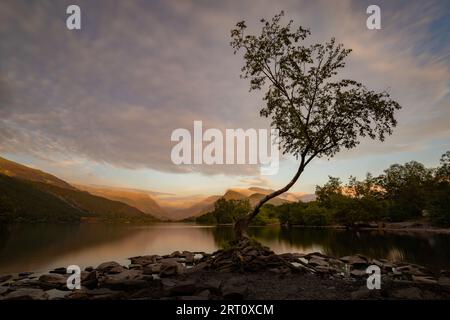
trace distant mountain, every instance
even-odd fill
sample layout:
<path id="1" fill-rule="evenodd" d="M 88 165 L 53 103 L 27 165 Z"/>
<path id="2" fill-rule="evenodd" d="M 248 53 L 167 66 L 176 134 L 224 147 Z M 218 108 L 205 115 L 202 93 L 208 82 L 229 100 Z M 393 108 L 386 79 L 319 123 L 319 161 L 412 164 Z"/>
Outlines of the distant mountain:
<path id="1" fill-rule="evenodd" d="M 138 209 L 143 212 L 163 220 L 168 220 L 169 218 L 168 213 L 162 208 L 159 205 L 152 197 L 149 191 L 123 188 L 105 187 L 86 185 L 82 185 L 76 184 L 75 186 L 79 189 L 89 192 L 91 194 L 102 197 L 112 200 L 120 201 Z"/>
<path id="2" fill-rule="evenodd" d="M 273 190 L 256 187 L 252 187 L 247 189 L 243 188 L 235 188 L 229 189 L 221 196 L 217 195 L 208 197 L 201 200 L 195 204 L 188 207 L 174 210 L 168 207 L 164 209 L 169 212 L 169 215 L 174 215 L 173 219 L 177 220 L 200 216 L 209 212 L 214 209 L 214 204 L 218 199 L 223 198 L 227 200 L 241 200 L 248 199 L 251 205 L 255 206 L 265 195 L 270 194 Z M 295 193 L 287 193 L 268 201 L 268 203 L 278 206 L 284 203 L 302 201 L 307 202 L 315 199 L 315 195 L 311 194 Z"/>
<path id="3" fill-rule="evenodd" d="M 5 159 L 0 158 L 0 220 L 7 221 L 44 221 L 60 222 L 79 221 L 85 219 L 115 222 L 144 222 L 157 221 L 154 217 L 120 201 L 114 201 L 82 191 L 62 180 L 45 172 L 27 167 Z"/>
<path id="4" fill-rule="evenodd" d="M 40 182 L 68 189 L 75 189 L 72 185 L 52 175 L 37 169 L 34 169 L 0 157 L 0 174 L 8 176 L 31 181 Z"/>

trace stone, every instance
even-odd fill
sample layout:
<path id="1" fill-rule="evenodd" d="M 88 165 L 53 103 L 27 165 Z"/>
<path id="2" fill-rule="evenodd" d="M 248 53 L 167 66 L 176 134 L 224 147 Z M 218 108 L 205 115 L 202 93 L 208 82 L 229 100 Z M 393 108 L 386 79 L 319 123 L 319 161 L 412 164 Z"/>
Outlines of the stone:
<path id="1" fill-rule="evenodd" d="M 417 283 L 428 284 L 437 284 L 437 280 L 434 279 L 430 277 L 422 276 L 417 276 L 413 275 L 412 278 L 413 281 Z"/>
<path id="2" fill-rule="evenodd" d="M 68 289 L 67 286 L 67 278 L 64 276 L 60 274 L 45 274 L 41 276 L 40 276 L 38 281 L 39 281 L 40 286 L 45 289 L 54 289 L 52 288 L 59 289 Z"/>
<path id="3" fill-rule="evenodd" d="M 222 284 L 222 281 L 217 279 L 208 279 L 204 281 L 200 284 L 201 289 L 202 288 L 207 289 L 216 294 L 220 292 L 220 288 Z"/>
<path id="4" fill-rule="evenodd" d="M 133 257 L 129 258 L 131 262 L 131 264 L 136 264 L 140 265 L 145 266 L 149 264 L 153 264 L 157 262 L 157 261 L 161 259 L 161 257 L 157 255 L 149 255 L 145 256 L 141 256 Z"/>
<path id="5" fill-rule="evenodd" d="M 61 268 L 56 268 L 50 271 L 49 273 L 62 274 L 67 274 L 67 269 L 64 267 L 59 267 Z"/>
<path id="6" fill-rule="evenodd" d="M 160 277 L 164 277 L 171 276 L 179 274 L 184 273 L 185 269 L 185 268 L 182 264 L 172 260 L 172 261 L 165 259 L 166 260 L 161 263 L 161 268 L 159 274 Z"/>
<path id="7" fill-rule="evenodd" d="M 142 272 L 138 270 L 126 270 L 122 272 L 117 274 L 109 274 L 101 280 L 100 285 L 104 287 L 117 290 L 120 289 L 128 290 L 147 287 L 148 282 L 142 278 Z"/>
<path id="8" fill-rule="evenodd" d="M 450 277 L 450 270 L 440 270 L 440 275 L 443 276 Z"/>
<path id="9" fill-rule="evenodd" d="M 4 286 L 0 286 L 0 296 L 6 293 L 9 289 L 8 287 Z"/>
<path id="10" fill-rule="evenodd" d="M 1 275 L 0 278 L 0 283 L 2 283 L 7 281 L 11 279 L 12 277 L 12 275 Z"/>
<path id="11" fill-rule="evenodd" d="M 46 291 L 45 291 L 47 295 L 49 300 L 63 300 L 66 296 L 70 294 L 70 292 L 56 289 L 51 289 Z"/>
<path id="12" fill-rule="evenodd" d="M 166 295 L 193 295 L 198 291 L 198 287 L 196 285 L 196 281 L 192 280 L 177 281 L 169 279 L 163 279 L 161 283 L 162 283 L 163 289 L 165 291 Z"/>
<path id="13" fill-rule="evenodd" d="M 417 268 L 411 265 L 403 265 L 405 266 L 400 266 L 394 269 L 398 272 L 402 272 L 400 273 L 406 274 L 420 276 L 422 276 L 426 274 L 424 273 Z"/>
<path id="14" fill-rule="evenodd" d="M 350 275 L 357 278 L 366 277 L 369 275 L 364 271 L 366 270 L 362 270 L 354 269 L 352 271 L 351 269 Z"/>
<path id="15" fill-rule="evenodd" d="M 44 290 L 40 289 L 32 288 L 20 288 L 20 289 L 13 291 L 9 293 L 5 296 L 4 297 L 5 300 L 44 300 L 48 299 L 48 295 L 46 294 Z"/>
<path id="16" fill-rule="evenodd" d="M 80 299 L 84 300 L 88 299 L 89 300 L 115 300 L 120 298 L 123 296 L 123 292 L 119 291 L 115 291 L 107 288 L 97 288 L 99 289 L 87 290 L 78 290 L 74 291 L 66 297 L 67 299 L 72 300 L 80 300 Z"/>
<path id="17" fill-rule="evenodd" d="M 329 263 L 321 258 L 314 257 L 310 259 L 308 263 L 309 264 L 313 266 L 329 267 Z"/>
<path id="18" fill-rule="evenodd" d="M 109 274 L 117 274 L 121 273 L 126 270 L 128 269 L 122 266 L 115 266 L 113 267 L 106 272 Z"/>
<path id="19" fill-rule="evenodd" d="M 438 280 L 438 284 L 442 286 L 450 286 L 450 277 L 444 276 L 440 276 Z"/>
<path id="20" fill-rule="evenodd" d="M 354 266 L 364 266 L 368 265 L 368 261 L 364 256 L 358 255 L 354 255 L 350 256 L 346 256 L 339 259 L 345 263 L 350 264 Z"/>
<path id="21" fill-rule="evenodd" d="M 227 299 L 238 300 L 244 299 L 247 293 L 248 288 L 247 285 L 243 279 L 233 278 L 228 279 L 223 285 L 221 289 L 223 298 Z"/>
<path id="22" fill-rule="evenodd" d="M 20 277 L 27 277 L 33 274 L 33 272 L 22 272 L 17 275 Z"/>
<path id="23" fill-rule="evenodd" d="M 81 285 L 82 285 L 89 288 L 96 287 L 98 283 L 98 274 L 96 270 L 94 270 L 90 272 L 84 271 L 81 272 Z"/>
<path id="24" fill-rule="evenodd" d="M 204 269 L 208 268 L 209 264 L 206 262 L 201 262 L 197 264 L 193 266 L 193 267 L 186 270 L 187 273 L 193 273 L 204 270 Z"/>
<path id="25" fill-rule="evenodd" d="M 366 287 L 362 287 L 359 289 L 351 293 L 351 298 L 354 300 L 361 300 L 371 298 L 374 293 L 375 290 L 370 290 Z"/>
<path id="26" fill-rule="evenodd" d="M 150 275 L 155 274 L 159 274 L 161 270 L 161 264 L 157 263 L 153 264 L 151 264 L 144 266 L 142 270 L 143 272 L 143 274 Z"/>
<path id="27" fill-rule="evenodd" d="M 131 264 L 127 267 L 131 270 L 133 269 L 134 270 L 143 270 L 143 266 L 139 264 Z"/>
<path id="28" fill-rule="evenodd" d="M 117 267 L 122 267 L 119 263 L 112 261 L 108 262 L 105 262 L 100 264 L 100 265 L 95 269 L 101 272 L 108 273 L 112 268 Z"/>
<path id="29" fill-rule="evenodd" d="M 421 291 L 417 288 L 415 287 L 408 287 L 410 288 L 405 288 L 396 290 L 391 293 L 391 296 L 395 298 L 400 299 L 417 300 L 422 299 Z"/>

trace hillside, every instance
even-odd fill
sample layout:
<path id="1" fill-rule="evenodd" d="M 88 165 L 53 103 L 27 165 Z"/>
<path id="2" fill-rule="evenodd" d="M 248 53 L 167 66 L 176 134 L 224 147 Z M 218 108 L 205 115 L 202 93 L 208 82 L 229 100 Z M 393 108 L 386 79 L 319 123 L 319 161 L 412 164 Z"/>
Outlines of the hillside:
<path id="1" fill-rule="evenodd" d="M 64 188 L 69 189 L 76 189 L 68 183 L 52 175 L 37 169 L 34 169 L 20 164 L 0 157 L 0 174 L 30 181 L 40 182 Z"/>
<path id="2" fill-rule="evenodd" d="M 168 213 L 162 208 L 159 205 L 151 196 L 149 193 L 143 190 L 138 190 L 122 188 L 112 188 L 105 187 L 85 185 L 80 185 L 76 184 L 77 189 L 89 192 L 90 194 L 98 196 L 112 200 L 121 202 L 138 209 L 143 212 L 163 220 L 168 220 Z"/>
<path id="3" fill-rule="evenodd" d="M 0 219 L 8 221 L 33 221 L 70 222 L 85 219 L 115 222 L 148 222 L 157 221 L 155 217 L 125 203 L 90 194 L 88 192 L 79 190 L 68 183 L 48 173 L 35 169 L 4 159 L 0 157 L 0 175 L 1 179 L 0 194 Z"/>
<path id="4" fill-rule="evenodd" d="M 19 179 L 0 174 L 0 222 L 24 221 L 33 222 L 72 222 L 79 221 L 82 216 L 88 214 L 77 208 L 70 206 L 65 200 L 41 190 L 30 183 Z"/>

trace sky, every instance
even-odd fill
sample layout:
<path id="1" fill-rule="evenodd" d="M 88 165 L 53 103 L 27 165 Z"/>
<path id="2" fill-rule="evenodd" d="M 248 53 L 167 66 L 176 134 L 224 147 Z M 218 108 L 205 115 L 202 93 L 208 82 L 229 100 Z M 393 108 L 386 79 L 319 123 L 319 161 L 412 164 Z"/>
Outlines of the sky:
<path id="1" fill-rule="evenodd" d="M 0 6 L 0 156 L 49 172 L 70 182 L 146 189 L 179 195 L 220 194 L 228 188 L 257 186 L 277 189 L 288 182 L 296 170 L 297 162 L 292 156 L 283 157 L 278 175 L 261 176 L 257 166 L 236 166 L 214 165 L 180 166 L 173 163 L 170 157 L 172 147 L 171 134 L 177 127 L 192 130 L 194 120 L 201 120 L 205 129 L 269 128 L 268 120 L 259 117 L 259 109 L 262 105 L 261 93 L 249 92 L 249 82 L 239 77 L 243 61 L 242 56 L 234 54 L 230 44 L 230 31 L 238 21 L 245 20 L 251 33 L 258 33 L 261 18 L 270 18 L 284 9 L 287 18 L 311 30 L 310 42 L 324 42 L 335 36 L 337 41 L 352 49 L 342 76 L 350 77 L 377 91 L 387 90 L 403 107 L 397 114 L 398 125 L 384 143 L 364 140 L 357 148 L 341 152 L 333 159 L 314 159 L 292 190 L 298 192 L 313 193 L 316 185 L 324 184 L 330 175 L 346 180 L 351 175 L 361 178 L 368 172 L 378 175 L 391 164 L 417 160 L 431 167 L 436 166 L 441 155 L 450 148 L 450 1 L 375 1 L 381 10 L 381 30 L 369 30 L 366 26 L 366 9 L 373 1 L 259 1 L 89 1 L 73 0 L 43 1 L 2 0 Z M 66 25 L 66 7 L 75 3 L 81 7 L 81 30 L 67 30 Z"/>

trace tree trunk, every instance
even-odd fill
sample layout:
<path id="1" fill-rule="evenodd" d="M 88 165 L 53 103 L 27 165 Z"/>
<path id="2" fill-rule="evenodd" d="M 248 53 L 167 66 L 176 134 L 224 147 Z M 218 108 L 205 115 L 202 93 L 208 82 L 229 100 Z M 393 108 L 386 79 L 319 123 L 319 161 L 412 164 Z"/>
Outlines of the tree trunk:
<path id="1" fill-rule="evenodd" d="M 236 220 L 234 226 L 234 230 L 236 239 L 240 239 L 244 238 L 248 236 L 247 232 L 248 226 L 252 219 L 259 213 L 260 209 L 265 203 L 271 199 L 280 195 L 287 191 L 293 186 L 300 176 L 304 169 L 305 165 L 303 160 L 302 160 L 298 169 L 295 175 L 291 181 L 284 187 L 272 193 L 267 195 L 261 199 L 250 213 L 245 216 L 241 218 Z"/>

